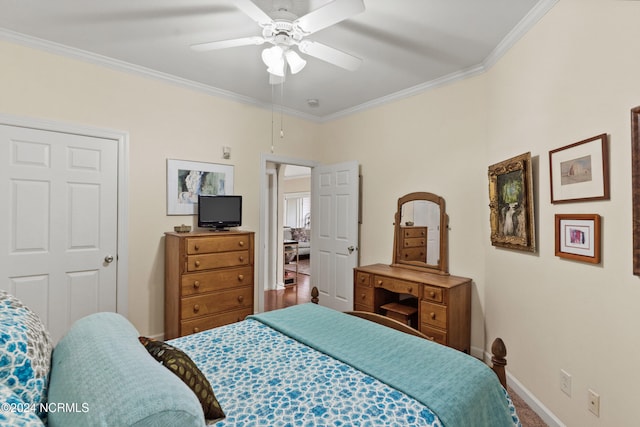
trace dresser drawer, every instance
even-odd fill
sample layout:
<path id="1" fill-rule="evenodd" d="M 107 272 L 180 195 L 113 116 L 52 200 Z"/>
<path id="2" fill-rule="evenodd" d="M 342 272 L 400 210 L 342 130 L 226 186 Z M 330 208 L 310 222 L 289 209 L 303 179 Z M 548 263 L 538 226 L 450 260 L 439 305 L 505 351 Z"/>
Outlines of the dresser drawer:
<path id="1" fill-rule="evenodd" d="M 431 340 L 443 345 L 447 345 L 447 334 L 445 331 L 430 327 L 424 324 L 421 324 L 420 331 L 424 334 Z"/>
<path id="2" fill-rule="evenodd" d="M 181 300 L 181 305 L 182 319 L 188 319 L 218 313 L 232 309 L 253 308 L 253 287 L 246 287 L 227 290 L 203 295 L 186 297 Z"/>
<path id="3" fill-rule="evenodd" d="M 187 257 L 187 272 L 199 271 L 217 268 L 245 265 L 249 264 L 249 251 L 234 251 L 230 252 L 213 253 L 198 255 L 191 255 Z"/>
<path id="4" fill-rule="evenodd" d="M 426 300 L 438 302 L 443 302 L 443 289 L 441 288 L 425 285 L 423 287 L 423 292 L 422 299 Z"/>
<path id="5" fill-rule="evenodd" d="M 443 305 L 435 304 L 425 301 L 421 301 L 421 310 L 420 315 L 421 323 L 441 328 L 446 329 L 447 325 L 447 307 Z"/>
<path id="6" fill-rule="evenodd" d="M 243 267 L 227 269 L 198 273 L 183 274 L 181 277 L 181 296 L 196 295 L 209 292 L 221 290 L 234 287 L 253 284 L 253 268 L 249 267 Z"/>
<path id="7" fill-rule="evenodd" d="M 253 314 L 253 309 L 242 309 L 221 314 L 209 316 L 192 320 L 181 321 L 180 330 L 180 335 L 182 336 L 229 324 L 244 320 L 249 315 Z"/>
<path id="8" fill-rule="evenodd" d="M 408 248 L 425 247 L 425 238 L 405 238 L 403 242 L 403 246 L 404 248 Z"/>
<path id="9" fill-rule="evenodd" d="M 410 294 L 419 297 L 419 291 L 420 285 L 416 283 L 391 278 L 382 276 L 375 275 L 374 278 L 374 286 L 379 288 L 383 288 L 395 293 Z"/>
<path id="10" fill-rule="evenodd" d="M 424 247 L 420 248 L 408 248 L 400 250 L 400 258 L 404 261 L 419 261 L 426 262 L 426 252 Z"/>
<path id="11" fill-rule="evenodd" d="M 356 285 L 354 291 L 354 304 L 363 305 L 373 307 L 374 295 L 374 289 L 368 286 L 364 286 Z"/>
<path id="12" fill-rule="evenodd" d="M 357 271 L 356 274 L 355 280 L 355 284 L 359 286 L 366 286 L 370 287 L 371 285 L 371 274 Z"/>
<path id="13" fill-rule="evenodd" d="M 186 238 L 186 252 L 188 255 L 204 253 L 234 251 L 249 248 L 249 235 L 231 235 L 227 236 L 223 235 L 217 235 L 212 237 L 190 238 Z"/>
<path id="14" fill-rule="evenodd" d="M 409 238 L 426 237 L 427 233 L 427 228 L 425 227 L 419 227 L 413 228 L 407 227 L 403 227 L 403 236 L 405 239 Z"/>

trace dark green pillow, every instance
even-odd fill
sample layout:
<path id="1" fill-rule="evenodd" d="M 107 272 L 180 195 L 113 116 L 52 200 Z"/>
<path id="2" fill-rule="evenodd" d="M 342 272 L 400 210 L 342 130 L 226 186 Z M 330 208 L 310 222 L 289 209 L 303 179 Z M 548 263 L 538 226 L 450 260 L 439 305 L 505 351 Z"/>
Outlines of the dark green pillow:
<path id="1" fill-rule="evenodd" d="M 205 376 L 191 359 L 182 351 L 164 342 L 145 337 L 139 337 L 139 340 L 147 350 L 153 357 L 181 379 L 196 395 L 201 403 L 206 421 L 214 421 L 222 419 L 226 416 L 216 398 L 209 382 Z"/>

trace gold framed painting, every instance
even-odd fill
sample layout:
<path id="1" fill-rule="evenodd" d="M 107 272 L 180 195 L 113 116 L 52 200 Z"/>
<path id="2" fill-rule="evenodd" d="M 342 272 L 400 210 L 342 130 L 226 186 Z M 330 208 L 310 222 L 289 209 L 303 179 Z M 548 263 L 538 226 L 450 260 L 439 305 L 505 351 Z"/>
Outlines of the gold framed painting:
<path id="1" fill-rule="evenodd" d="M 536 252 L 532 167 L 531 154 L 528 152 L 488 167 L 490 210 L 491 242 L 493 246 L 532 252 Z"/>

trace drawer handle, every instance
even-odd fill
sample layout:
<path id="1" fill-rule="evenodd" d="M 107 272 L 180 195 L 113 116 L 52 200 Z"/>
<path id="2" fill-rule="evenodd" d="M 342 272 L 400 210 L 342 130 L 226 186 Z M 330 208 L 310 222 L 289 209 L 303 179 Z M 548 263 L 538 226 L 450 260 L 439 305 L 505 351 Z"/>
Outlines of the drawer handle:
<path id="1" fill-rule="evenodd" d="M 238 302 L 241 303 L 243 302 L 244 298 L 242 295 L 239 295 L 237 298 Z"/>
<path id="2" fill-rule="evenodd" d="M 412 287 L 409 287 L 408 289 L 408 293 L 411 293 L 412 291 Z"/>
<path id="3" fill-rule="evenodd" d="M 199 267 L 200 265 L 200 261 L 196 260 L 194 264 L 196 266 L 194 267 Z"/>
<path id="4" fill-rule="evenodd" d="M 196 303 L 193 307 L 194 314 L 195 313 L 197 313 L 200 309 L 199 305 L 197 304 Z"/>
<path id="5" fill-rule="evenodd" d="M 240 262 L 244 262 L 244 257 L 243 256 L 239 256 L 239 260 Z"/>
<path id="6" fill-rule="evenodd" d="M 244 241 L 239 241 L 239 246 L 242 247 L 245 245 Z"/>
<path id="7" fill-rule="evenodd" d="M 434 292 L 436 291 L 431 291 L 430 290 L 429 295 L 431 298 L 435 298 L 436 293 Z"/>
<path id="8" fill-rule="evenodd" d="M 430 318 L 434 320 L 436 319 L 436 313 L 432 312 L 430 314 Z"/>
<path id="9" fill-rule="evenodd" d="M 378 280 L 377 283 L 378 286 L 380 286 L 384 283 L 383 282 L 382 280 Z"/>
<path id="10" fill-rule="evenodd" d="M 197 281 L 194 281 L 193 286 L 196 290 L 197 289 L 200 287 L 200 282 L 196 280 Z"/>
<path id="11" fill-rule="evenodd" d="M 196 244 L 195 246 L 194 244 L 194 250 L 197 251 L 201 248 L 198 247 L 200 246 Z"/>
<path id="12" fill-rule="evenodd" d="M 244 280 L 244 276 L 243 274 L 239 274 L 238 277 L 238 281 L 242 281 Z"/>
<path id="13" fill-rule="evenodd" d="M 199 332 L 199 328 L 198 327 L 194 327 L 193 330 L 194 334 L 195 333 Z"/>
<path id="14" fill-rule="evenodd" d="M 365 277 L 360 277 L 360 280 L 363 284 L 366 280 Z"/>
<path id="15" fill-rule="evenodd" d="M 361 299 L 364 300 L 366 299 L 366 294 L 364 293 L 362 294 L 361 295 Z"/>
<path id="16" fill-rule="evenodd" d="M 421 231 L 421 235 L 424 236 L 425 236 L 425 231 Z"/>

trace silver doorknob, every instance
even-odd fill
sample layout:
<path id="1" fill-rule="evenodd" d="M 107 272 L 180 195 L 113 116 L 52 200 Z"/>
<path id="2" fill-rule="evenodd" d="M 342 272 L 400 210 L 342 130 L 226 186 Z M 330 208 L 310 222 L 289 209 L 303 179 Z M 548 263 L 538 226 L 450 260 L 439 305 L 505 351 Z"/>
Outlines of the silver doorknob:
<path id="1" fill-rule="evenodd" d="M 353 253 L 354 250 L 355 252 L 356 248 L 353 246 L 349 246 L 347 249 L 349 253 L 349 254 Z"/>
<path id="2" fill-rule="evenodd" d="M 105 262 L 108 263 L 112 263 L 114 259 L 115 258 L 111 255 L 107 255 L 104 259 Z"/>

